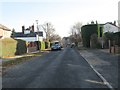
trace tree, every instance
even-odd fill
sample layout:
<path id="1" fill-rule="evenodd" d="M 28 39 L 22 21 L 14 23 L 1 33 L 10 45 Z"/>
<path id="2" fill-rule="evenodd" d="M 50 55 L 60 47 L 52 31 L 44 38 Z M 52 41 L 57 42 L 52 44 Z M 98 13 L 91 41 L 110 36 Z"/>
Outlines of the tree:
<path id="1" fill-rule="evenodd" d="M 50 38 L 48 39 L 52 42 L 53 41 L 61 41 L 61 37 L 57 34 L 52 34 Z"/>
<path id="2" fill-rule="evenodd" d="M 16 33 L 14 27 L 12 30 L 11 37 L 14 38 L 15 34 Z"/>
<path id="3" fill-rule="evenodd" d="M 113 43 L 112 43 L 114 40 L 114 33 L 112 32 L 106 32 L 104 35 L 105 47 L 108 48 L 109 44 L 109 39 L 111 41 L 111 45 L 113 45 Z"/>
<path id="4" fill-rule="evenodd" d="M 78 22 L 74 24 L 71 29 L 71 33 L 70 37 L 71 41 L 76 43 L 81 42 L 82 38 L 81 40 L 81 31 L 82 23 Z"/>
<path id="5" fill-rule="evenodd" d="M 48 23 L 44 23 L 42 26 L 43 29 L 46 34 L 46 39 L 49 40 L 54 33 L 55 32 L 55 28 L 53 26 L 50 22 L 46 22 Z"/>

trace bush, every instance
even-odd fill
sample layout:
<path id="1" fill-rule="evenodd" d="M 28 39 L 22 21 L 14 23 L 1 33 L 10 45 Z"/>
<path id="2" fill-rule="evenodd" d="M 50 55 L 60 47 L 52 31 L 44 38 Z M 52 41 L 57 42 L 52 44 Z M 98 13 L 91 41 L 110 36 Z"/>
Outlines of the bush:
<path id="1" fill-rule="evenodd" d="M 8 57 L 15 56 L 16 49 L 17 43 L 17 41 L 11 38 L 4 38 L 6 39 L 1 39 L 0 42 L 0 48 L 1 46 L 0 50 L 1 52 L 0 57 Z"/>
<path id="2" fill-rule="evenodd" d="M 15 39 L 17 42 L 16 52 L 15 55 L 19 55 L 24 54 L 27 52 L 26 41 L 18 39 Z"/>
<path id="3" fill-rule="evenodd" d="M 48 48 L 50 48 L 50 46 L 51 42 L 48 42 Z"/>
<path id="4" fill-rule="evenodd" d="M 111 42 L 111 46 L 115 45 L 113 44 L 120 46 L 120 32 L 112 33 L 114 32 L 106 32 L 104 35 L 105 45 L 108 49 L 109 43 L 108 43 L 110 39 Z"/>
<path id="5" fill-rule="evenodd" d="M 4 38 L 6 39 L 1 39 L 0 42 L 0 50 L 1 52 L 0 57 L 11 57 L 17 55 L 23 54 L 26 53 L 27 49 L 26 46 L 26 42 L 22 40 L 20 40 L 9 38 Z"/>
<path id="6" fill-rule="evenodd" d="M 45 42 L 45 49 L 48 49 L 50 46 L 50 42 Z"/>
<path id="7" fill-rule="evenodd" d="M 96 48 L 101 49 L 101 47 L 102 47 L 100 43 L 97 43 L 96 46 Z"/>
<path id="8" fill-rule="evenodd" d="M 40 43 L 40 47 L 41 45 L 40 50 L 45 50 L 45 42 L 43 41 L 41 42 Z"/>
<path id="9" fill-rule="evenodd" d="M 49 48 L 48 47 L 48 42 L 45 42 L 45 49 Z"/>

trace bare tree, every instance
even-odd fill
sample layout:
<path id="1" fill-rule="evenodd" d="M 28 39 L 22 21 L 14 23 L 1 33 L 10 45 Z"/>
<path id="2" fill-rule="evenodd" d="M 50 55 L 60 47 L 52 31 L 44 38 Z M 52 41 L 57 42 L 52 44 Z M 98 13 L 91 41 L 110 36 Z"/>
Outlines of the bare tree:
<path id="1" fill-rule="evenodd" d="M 73 27 L 74 31 L 75 29 L 77 34 L 81 34 L 81 30 L 82 24 L 81 22 L 77 22 Z"/>
<path id="2" fill-rule="evenodd" d="M 48 39 L 52 42 L 53 41 L 61 41 L 61 37 L 57 34 L 52 34 L 52 36 Z"/>
<path id="3" fill-rule="evenodd" d="M 46 38 L 48 41 L 53 34 L 54 34 L 55 30 L 55 29 L 51 23 L 49 22 L 46 23 L 42 25 L 41 26 L 46 34 Z"/>
<path id="4" fill-rule="evenodd" d="M 78 22 L 76 23 L 72 26 L 71 30 L 70 34 L 71 33 L 70 37 L 72 41 L 74 41 L 78 43 L 79 42 L 82 40 L 81 37 L 81 31 L 82 23 Z"/>

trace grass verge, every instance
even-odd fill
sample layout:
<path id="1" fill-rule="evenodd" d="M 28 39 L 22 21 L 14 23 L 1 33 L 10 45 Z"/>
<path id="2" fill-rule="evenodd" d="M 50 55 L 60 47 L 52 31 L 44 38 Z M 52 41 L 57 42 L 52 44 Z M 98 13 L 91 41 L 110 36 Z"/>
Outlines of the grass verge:
<path id="1" fill-rule="evenodd" d="M 35 57 L 37 56 L 41 56 L 41 54 L 40 53 L 36 53 L 34 54 L 29 54 L 25 56 L 18 58 L 12 59 L 14 60 L 4 61 L 3 59 L 2 66 L 3 67 L 8 67 L 16 65 L 27 61 L 31 60 Z"/>

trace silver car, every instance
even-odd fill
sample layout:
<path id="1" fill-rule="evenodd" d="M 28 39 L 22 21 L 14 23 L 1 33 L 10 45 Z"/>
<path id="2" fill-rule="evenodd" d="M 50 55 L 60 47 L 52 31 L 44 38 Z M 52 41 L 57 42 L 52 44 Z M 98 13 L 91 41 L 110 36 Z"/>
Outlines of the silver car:
<path id="1" fill-rule="evenodd" d="M 51 49 L 52 50 L 61 50 L 61 46 L 58 44 L 52 44 Z"/>

